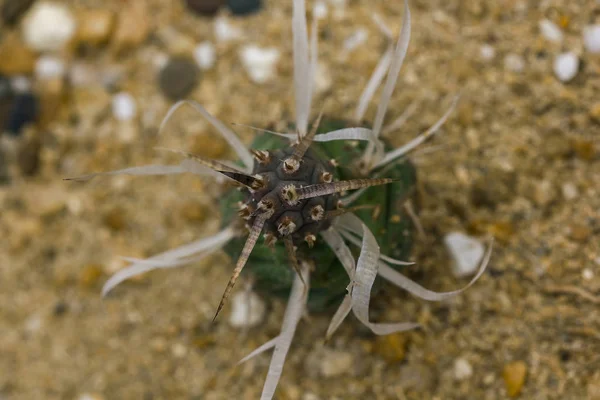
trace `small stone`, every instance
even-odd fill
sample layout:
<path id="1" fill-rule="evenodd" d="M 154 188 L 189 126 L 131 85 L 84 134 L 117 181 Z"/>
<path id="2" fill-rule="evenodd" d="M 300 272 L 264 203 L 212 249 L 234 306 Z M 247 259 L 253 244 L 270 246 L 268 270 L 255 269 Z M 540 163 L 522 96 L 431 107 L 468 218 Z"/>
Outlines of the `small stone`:
<path id="1" fill-rule="evenodd" d="M 480 47 L 480 57 L 485 61 L 490 61 L 495 58 L 496 52 L 495 48 L 490 45 L 486 44 Z"/>
<path id="2" fill-rule="evenodd" d="M 589 268 L 585 268 L 582 272 L 582 278 L 587 281 L 589 281 L 593 279 L 594 278 L 594 274 L 593 270 Z"/>
<path id="3" fill-rule="evenodd" d="M 240 55 L 243 63 L 252 81 L 259 84 L 265 83 L 271 79 L 275 73 L 276 64 L 280 56 L 279 50 L 275 48 L 262 48 L 254 45 L 250 45 L 242 48 Z"/>
<path id="4" fill-rule="evenodd" d="M 563 196 L 567 201 L 573 200 L 579 196 L 579 193 L 577 187 L 574 183 L 570 182 L 568 182 L 563 184 L 561 188 Z"/>
<path id="5" fill-rule="evenodd" d="M 504 67 L 509 71 L 518 73 L 522 72 L 525 68 L 525 62 L 522 56 L 514 53 L 510 53 L 505 56 L 504 61 Z"/>
<path id="6" fill-rule="evenodd" d="M 95 10 L 87 10 L 80 13 L 78 17 L 79 21 L 77 35 L 77 41 L 82 44 L 87 44 L 95 46 L 102 45 L 108 42 L 115 26 L 115 16 L 112 11 L 104 9 L 99 9 Z"/>
<path id="7" fill-rule="evenodd" d="M 79 274 L 78 279 L 79 285 L 83 288 L 94 288 L 103 274 L 103 270 L 102 267 L 96 264 L 89 264 L 82 268 Z"/>
<path id="8" fill-rule="evenodd" d="M 454 375 L 455 379 L 460 381 L 465 380 L 469 378 L 473 375 L 473 368 L 469 362 L 469 361 L 463 358 L 459 358 L 454 361 Z"/>
<path id="9" fill-rule="evenodd" d="M 82 393 L 78 398 L 78 400 L 104 400 L 104 398 L 102 395 L 95 393 Z"/>
<path id="10" fill-rule="evenodd" d="M 177 343 L 173 345 L 171 350 L 174 357 L 177 358 L 183 358 L 187 354 L 188 350 L 186 346 L 180 343 Z"/>
<path id="11" fill-rule="evenodd" d="M 233 40 L 241 38 L 242 34 L 241 30 L 231 25 L 227 19 L 223 17 L 215 19 L 214 26 L 214 30 L 215 36 L 219 42 L 224 42 Z"/>
<path id="12" fill-rule="evenodd" d="M 189 201 L 182 206 L 181 210 L 181 214 L 184 219 L 191 222 L 201 222 L 205 220 L 207 213 L 207 208 L 203 204 L 196 201 Z"/>
<path id="13" fill-rule="evenodd" d="M 126 213 L 124 209 L 117 206 L 109 210 L 104 216 L 104 224 L 109 228 L 115 231 L 120 231 L 124 229 L 127 225 L 126 217 Z"/>
<path id="14" fill-rule="evenodd" d="M 367 30 L 361 28 L 356 30 L 348 37 L 344 40 L 343 47 L 346 52 L 350 52 L 354 50 L 366 42 L 368 38 L 368 34 Z"/>
<path id="15" fill-rule="evenodd" d="M 375 343 L 374 351 L 382 357 L 389 363 L 394 363 L 401 362 L 405 358 L 406 352 L 406 337 L 400 333 L 390 335 L 378 336 Z"/>
<path id="16" fill-rule="evenodd" d="M 41 52 L 52 52 L 61 50 L 72 38 L 76 32 L 77 22 L 68 7 L 59 3 L 49 2 L 37 2 L 28 12 L 23 21 L 22 28 L 24 40 L 31 49 Z"/>
<path id="17" fill-rule="evenodd" d="M 230 148 L 227 142 L 222 137 L 213 135 L 211 131 L 205 130 L 200 134 L 193 136 L 190 146 L 192 153 L 212 159 L 219 159 L 226 155 Z"/>
<path id="18" fill-rule="evenodd" d="M 600 53 L 600 24 L 596 24 L 594 25 L 590 25 L 583 28 L 583 40 L 585 49 L 591 53 Z"/>
<path id="19" fill-rule="evenodd" d="M 227 4 L 233 15 L 243 16 L 251 14 L 258 12 L 261 8 L 262 4 L 262 0 L 228 0 Z"/>
<path id="20" fill-rule="evenodd" d="M 322 63 L 318 63 L 317 66 L 315 75 L 314 80 L 314 86 L 316 93 L 322 93 L 328 91 L 332 86 L 333 82 L 330 70 L 329 69 L 326 64 Z"/>
<path id="21" fill-rule="evenodd" d="M 13 32 L 9 31 L 4 33 L 0 39 L 0 73 L 7 75 L 20 75 L 18 74 L 29 75 L 34 71 L 36 60 L 36 54 L 23 44 L 17 32 Z"/>
<path id="22" fill-rule="evenodd" d="M 2 4 L 2 8 L 0 10 L 0 15 L 4 23 L 8 26 L 14 26 L 21 19 L 22 15 L 26 13 L 36 0 L 5 0 Z"/>
<path id="23" fill-rule="evenodd" d="M 192 60 L 182 57 L 172 57 L 159 74 L 159 85 L 164 95 L 171 100 L 175 101 L 183 99 L 189 95 L 195 88 L 198 82 L 200 75 L 199 69 Z"/>
<path id="24" fill-rule="evenodd" d="M 136 117 L 137 112 L 137 108 L 135 100 L 131 94 L 124 92 L 113 95 L 112 104 L 112 111 L 115 118 L 120 121 L 129 121 Z"/>
<path id="25" fill-rule="evenodd" d="M 480 262 L 482 259 L 485 251 L 483 243 L 476 239 L 459 232 L 453 232 L 444 236 L 444 242 L 453 260 L 453 272 L 456 277 L 466 277 L 472 275 L 476 272 Z"/>
<path id="26" fill-rule="evenodd" d="M 314 5 L 313 12 L 313 16 L 317 19 L 321 20 L 326 18 L 328 14 L 328 9 L 327 4 L 323 1 L 316 1 Z"/>
<path id="27" fill-rule="evenodd" d="M 571 80 L 576 76 L 579 69 L 579 58 L 575 53 L 571 52 L 567 52 L 559 54 L 555 59 L 553 66 L 554 72 L 556 76 L 559 80 L 563 82 L 567 82 Z"/>
<path id="28" fill-rule="evenodd" d="M 508 364 L 504 366 L 503 373 L 503 377 L 507 393 L 510 397 L 514 397 L 518 396 L 521 391 L 526 379 L 527 371 L 527 365 L 522 361 L 517 361 Z"/>
<path id="29" fill-rule="evenodd" d="M 591 236 L 592 232 L 591 228 L 589 226 L 582 224 L 575 223 L 571 224 L 569 229 L 570 231 L 570 237 L 575 240 L 581 242 L 585 242 Z"/>
<path id="30" fill-rule="evenodd" d="M 354 358 L 352 354 L 348 352 L 337 351 L 333 350 L 329 350 L 324 353 L 319 369 L 322 376 L 326 378 L 338 376 L 348 373 L 351 369 L 354 362 Z"/>
<path id="31" fill-rule="evenodd" d="M 572 145 L 575 152 L 579 158 L 588 161 L 592 161 L 596 156 L 596 152 L 594 142 L 591 140 L 579 139 L 574 140 Z"/>
<path id="32" fill-rule="evenodd" d="M 204 41 L 197 46 L 196 47 L 193 52 L 194 59 L 198 65 L 202 70 L 206 70 L 210 69 L 214 66 L 216 59 L 216 52 L 214 47 L 212 43 L 208 41 Z"/>
<path id="33" fill-rule="evenodd" d="M 35 122 L 37 120 L 39 112 L 39 100 L 33 93 L 25 93 L 23 94 L 19 94 L 14 98 L 10 112 L 4 129 L 14 135 L 20 134 L 24 127 Z"/>
<path id="34" fill-rule="evenodd" d="M 229 317 L 229 324 L 235 328 L 252 327 L 258 325 L 263 320 L 266 309 L 264 302 L 255 292 L 238 292 L 231 298 L 231 313 Z"/>
<path id="35" fill-rule="evenodd" d="M 539 28 L 542 35 L 548 40 L 552 42 L 559 43 L 563 41 L 563 33 L 561 29 L 555 24 L 551 21 L 547 19 L 544 19 L 539 22 Z"/>
<path id="36" fill-rule="evenodd" d="M 62 79 L 65 75 L 66 69 L 65 64 L 63 60 L 57 57 L 48 55 L 38 57 L 35 67 L 35 74 L 38 79 L 43 80 Z"/>
<path id="37" fill-rule="evenodd" d="M 22 174 L 26 176 L 32 176 L 36 174 L 40 165 L 40 158 L 41 142 L 39 137 L 35 136 L 24 140 L 23 140 L 19 147 L 17 157 L 17 164 Z"/>
<path id="38" fill-rule="evenodd" d="M 118 12 L 112 44 L 115 52 L 120 53 L 128 49 L 136 48 L 144 42 L 150 33 L 150 18 L 146 0 L 134 0 L 123 3 L 122 9 Z"/>
<path id="39" fill-rule="evenodd" d="M 186 0 L 186 4 L 189 10 L 193 12 L 198 15 L 207 16 L 214 16 L 224 4 L 224 0 Z"/>
<path id="40" fill-rule="evenodd" d="M 552 182 L 548 180 L 543 180 L 534 182 L 533 194 L 532 198 L 538 206 L 547 206 L 553 202 L 556 198 L 557 194 L 557 190 L 554 186 Z"/>

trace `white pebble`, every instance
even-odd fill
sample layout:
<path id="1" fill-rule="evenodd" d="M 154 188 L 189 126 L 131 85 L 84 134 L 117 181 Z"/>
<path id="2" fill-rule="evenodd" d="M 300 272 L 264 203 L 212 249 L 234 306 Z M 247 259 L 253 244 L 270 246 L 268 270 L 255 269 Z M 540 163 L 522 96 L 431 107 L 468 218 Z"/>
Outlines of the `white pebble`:
<path id="1" fill-rule="evenodd" d="M 324 353 L 321 363 L 320 368 L 321 375 L 326 378 L 329 377 L 339 376 L 348 372 L 352 367 L 354 360 L 352 353 L 330 350 L 329 350 Z"/>
<path id="2" fill-rule="evenodd" d="M 563 197 L 567 200 L 572 200 L 578 197 L 579 193 L 577 187 L 574 183 L 570 182 L 568 182 L 563 184 L 561 188 L 562 190 Z"/>
<path id="3" fill-rule="evenodd" d="M 525 62 L 523 58 L 519 55 L 514 53 L 510 53 L 505 56 L 504 61 L 504 65 L 506 69 L 512 72 L 521 72 L 524 70 L 525 66 Z"/>
<path id="4" fill-rule="evenodd" d="M 472 275 L 475 273 L 484 254 L 484 247 L 483 243 L 475 238 L 471 237 L 459 232 L 453 232 L 446 235 L 444 239 L 444 242 L 453 260 L 453 272 L 456 277 L 464 277 Z"/>
<path id="5" fill-rule="evenodd" d="M 113 96 L 112 103 L 112 108 L 113 114 L 116 119 L 120 121 L 130 121 L 135 117 L 137 112 L 137 108 L 135 100 L 131 94 L 125 92 L 121 92 Z"/>
<path id="6" fill-rule="evenodd" d="M 214 66 L 216 59 L 216 54 L 215 49 L 212 43 L 208 41 L 204 41 L 197 46 L 194 50 L 193 55 L 195 60 L 201 69 L 206 70 L 210 69 Z"/>
<path id="7" fill-rule="evenodd" d="M 76 32 L 76 21 L 69 8 L 61 4 L 49 2 L 39 2 L 33 6 L 24 19 L 22 27 L 24 39 L 28 46 L 34 50 L 43 52 L 46 51 L 51 52 L 61 50 Z"/>
<path id="8" fill-rule="evenodd" d="M 223 17 L 219 17 L 215 19 L 214 26 L 214 30 L 215 36 L 219 42 L 224 42 L 234 40 L 240 38 L 242 34 L 241 30 L 231 25 L 227 19 Z"/>
<path id="9" fill-rule="evenodd" d="M 261 48 L 254 45 L 250 45 L 242 48 L 240 55 L 243 63 L 251 79 L 256 83 L 262 84 L 270 80 L 275 73 L 276 64 L 280 56 L 279 50 L 275 48 Z"/>
<path id="10" fill-rule="evenodd" d="M 584 48 L 591 53 L 600 53 L 600 23 L 595 25 L 591 25 L 584 27 L 583 32 L 583 36 Z"/>
<path id="11" fill-rule="evenodd" d="M 567 82 L 573 79 L 576 75 L 578 71 L 579 67 L 579 58 L 575 53 L 571 52 L 560 53 L 555 59 L 554 64 L 554 72 L 558 79 L 563 82 Z"/>
<path id="12" fill-rule="evenodd" d="M 328 12 L 328 8 L 324 1 L 317 1 L 314 6 L 313 13 L 314 17 L 318 19 L 323 19 L 327 17 Z"/>
<path id="13" fill-rule="evenodd" d="M 250 327 L 258 325 L 263 320 L 266 308 L 262 299 L 255 292 L 245 292 L 241 291 L 233 295 L 231 302 L 231 313 L 229 317 L 229 321 L 230 325 L 236 328 Z"/>
<path id="14" fill-rule="evenodd" d="M 592 270 L 589 268 L 585 268 L 582 272 L 582 276 L 584 280 L 588 281 L 593 279 L 594 278 L 594 274 Z"/>
<path id="15" fill-rule="evenodd" d="M 563 42 L 563 33 L 557 25 L 548 19 L 544 19 L 539 22 L 539 28 L 542 35 L 546 39 L 552 42 L 559 43 Z"/>
<path id="16" fill-rule="evenodd" d="M 483 60 L 488 61 L 492 60 L 495 56 L 496 52 L 493 46 L 486 44 L 480 47 L 480 55 Z"/>
<path id="17" fill-rule="evenodd" d="M 36 62 L 35 73 L 37 78 L 43 80 L 48 80 L 53 79 L 60 78 L 64 77 L 66 68 L 63 60 L 57 57 L 47 55 L 45 56 L 40 56 Z"/>
<path id="18" fill-rule="evenodd" d="M 25 76 L 18 75 L 12 78 L 11 79 L 11 86 L 14 91 L 18 93 L 26 93 L 31 92 L 31 86 L 32 86 L 31 82 L 29 78 Z"/>
<path id="19" fill-rule="evenodd" d="M 365 43 L 368 38 L 368 33 L 365 29 L 361 28 L 355 31 L 352 35 L 345 39 L 343 46 L 346 52 L 350 52 L 352 51 L 364 43 Z"/>
<path id="20" fill-rule="evenodd" d="M 469 362 L 469 361 L 463 358 L 457 358 L 454 363 L 454 375 L 456 380 L 465 380 L 469 378 L 473 375 L 473 368 Z"/>

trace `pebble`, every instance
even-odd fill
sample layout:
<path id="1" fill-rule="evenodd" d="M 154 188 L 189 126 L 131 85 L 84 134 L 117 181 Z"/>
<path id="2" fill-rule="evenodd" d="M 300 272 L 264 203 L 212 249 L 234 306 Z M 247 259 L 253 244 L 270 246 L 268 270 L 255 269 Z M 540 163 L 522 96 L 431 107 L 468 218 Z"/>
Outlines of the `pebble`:
<path id="1" fill-rule="evenodd" d="M 263 48 L 253 45 L 248 45 L 241 50 L 240 56 L 249 76 L 253 82 L 260 84 L 266 83 L 268 81 L 275 75 L 276 64 L 280 56 L 279 50 L 275 48 Z"/>
<path id="2" fill-rule="evenodd" d="M 210 69 L 215 65 L 216 59 L 216 53 L 214 45 L 209 41 L 204 41 L 194 48 L 193 55 L 195 60 L 198 65 L 202 70 L 206 70 Z"/>
<path id="3" fill-rule="evenodd" d="M 115 23 L 115 16 L 113 12 L 109 10 L 98 9 L 96 10 L 87 10 L 79 14 L 78 18 L 79 22 L 77 34 L 77 39 L 78 43 L 87 44 L 97 46 L 107 43 L 114 29 Z"/>
<path id="4" fill-rule="evenodd" d="M 600 53 L 600 23 L 595 25 L 591 25 L 584 27 L 583 32 L 583 41 L 585 49 L 591 53 Z"/>
<path id="5" fill-rule="evenodd" d="M 15 136 L 20 134 L 25 126 L 33 123 L 37 120 L 39 113 L 39 102 L 37 97 L 31 93 L 24 93 L 22 94 L 18 94 L 14 99 L 4 129 Z"/>
<path id="6" fill-rule="evenodd" d="M 588 226 L 584 224 L 572 223 L 569 228 L 570 232 L 570 237 L 575 240 L 579 242 L 586 242 L 592 234 L 592 229 Z"/>
<path id="7" fill-rule="evenodd" d="M 94 264 L 90 264 L 83 267 L 80 271 L 78 277 L 78 282 L 80 287 L 88 289 L 94 288 L 97 284 L 103 275 L 103 269 L 100 265 Z"/>
<path id="8" fill-rule="evenodd" d="M 535 181 L 534 184 L 532 196 L 533 201 L 539 206 L 545 207 L 551 204 L 556 199 L 557 195 L 557 190 L 554 185 L 550 180 L 541 180 L 539 181 Z"/>
<path id="9" fill-rule="evenodd" d="M 23 21 L 22 28 L 24 40 L 31 49 L 42 52 L 52 52 L 61 50 L 73 37 L 76 32 L 77 24 L 75 17 L 71 12 L 68 7 L 58 3 L 44 1 L 36 3 L 28 12 Z"/>
<path id="10" fill-rule="evenodd" d="M 483 243 L 477 239 L 466 235 L 460 232 L 454 232 L 447 234 L 444 238 L 444 242 L 453 260 L 453 272 L 456 277 L 466 277 L 472 275 L 476 272 L 480 262 L 482 260 L 485 250 Z"/>
<path id="11" fill-rule="evenodd" d="M 518 73 L 522 72 L 525 68 L 525 62 L 522 56 L 514 53 L 510 53 L 505 56 L 504 61 L 504 67 L 508 70 L 512 72 L 516 72 Z"/>
<path id="12" fill-rule="evenodd" d="M 322 376 L 326 378 L 338 376 L 348 373 L 352 367 L 355 359 L 351 353 L 333 350 L 329 350 L 324 352 L 319 369 Z"/>
<path id="13" fill-rule="evenodd" d="M 206 219 L 207 213 L 207 207 L 201 203 L 196 201 L 188 201 L 182 205 L 181 210 L 181 215 L 186 221 L 193 222 L 202 222 Z"/>
<path id="14" fill-rule="evenodd" d="M 401 362 L 405 358 L 406 352 L 406 338 L 402 333 L 390 334 L 392 335 L 378 336 L 376 339 L 374 351 L 382 357 L 389 363 L 394 363 Z"/>
<path id="15" fill-rule="evenodd" d="M 568 182 L 563 184 L 561 188 L 563 196 L 567 201 L 573 200 L 579 196 L 579 193 L 577 187 L 574 183 L 570 182 Z"/>
<path id="16" fill-rule="evenodd" d="M 554 72 L 556 76 L 559 80 L 563 82 L 567 82 L 573 79 L 577 74 L 579 67 L 579 58 L 575 53 L 571 52 L 567 52 L 559 54 L 555 59 L 553 66 Z"/>
<path id="17" fill-rule="evenodd" d="M 66 69 L 65 64 L 63 60 L 57 57 L 50 55 L 43 55 L 38 58 L 35 67 L 35 74 L 38 79 L 43 80 L 62 79 L 65 75 Z"/>
<path id="18" fill-rule="evenodd" d="M 243 32 L 238 28 L 234 27 L 226 18 L 221 17 L 214 20 L 214 32 L 215 36 L 219 42 L 225 42 L 230 41 L 241 38 Z"/>
<path id="19" fill-rule="evenodd" d="M 104 400 L 104 398 L 102 395 L 95 393 L 84 393 L 78 397 L 78 400 Z"/>
<path id="20" fill-rule="evenodd" d="M 112 111 L 115 118 L 120 121 L 129 121 L 133 119 L 137 114 L 137 107 L 136 102 L 133 96 L 126 92 L 122 92 L 114 95 L 112 99 Z"/>
<path id="21" fill-rule="evenodd" d="M 480 51 L 480 57 L 485 61 L 490 61 L 495 58 L 496 52 L 495 48 L 488 44 L 486 44 L 481 46 Z"/>
<path id="22" fill-rule="evenodd" d="M 527 373 L 527 365 L 522 361 L 517 361 L 508 364 L 504 366 L 503 373 L 503 377 L 507 393 L 510 397 L 514 397 L 518 396 L 521 391 L 524 384 Z"/>
<path id="23" fill-rule="evenodd" d="M 34 70 L 36 59 L 35 53 L 25 46 L 17 32 L 6 32 L 2 34 L 2 39 L 0 42 L 0 73 L 6 75 L 16 75 L 21 74 L 26 75 L 31 74 Z"/>
<path id="24" fill-rule="evenodd" d="M 36 174 L 40 165 L 40 161 L 41 141 L 37 135 L 24 140 L 20 143 L 17 155 L 17 164 L 22 174 L 26 176 L 32 176 Z"/>
<path id="25" fill-rule="evenodd" d="M 123 3 L 124 5 L 118 14 L 112 42 L 114 51 L 119 53 L 125 50 L 139 47 L 146 39 L 150 33 L 150 16 L 147 8 L 148 6 L 146 0 L 134 0 Z"/>
<path id="26" fill-rule="evenodd" d="M 207 16 L 214 16 L 224 4 L 224 0 L 186 0 L 185 2 L 189 10 L 193 12 L 198 15 Z"/>
<path id="27" fill-rule="evenodd" d="M 323 1 L 316 1 L 313 8 L 313 13 L 314 17 L 320 20 L 326 18 L 328 14 L 328 9 L 327 4 Z"/>
<path id="28" fill-rule="evenodd" d="M 473 368 L 469 361 L 463 358 L 459 358 L 454 361 L 454 375 L 455 379 L 460 381 L 465 380 L 469 378 L 473 375 Z"/>
<path id="29" fill-rule="evenodd" d="M 254 292 L 246 293 L 248 292 L 241 291 L 233 295 L 231 302 L 231 313 L 228 320 L 229 324 L 235 328 L 239 328 L 252 327 L 258 325 L 263 319 L 265 314 L 266 308 L 264 301 Z"/>
<path id="30" fill-rule="evenodd" d="M 585 268 L 582 272 L 582 278 L 587 281 L 589 281 L 593 279 L 594 278 L 594 274 L 593 270 L 589 268 Z"/>
<path id="31" fill-rule="evenodd" d="M 0 15 L 4 23 L 9 26 L 13 26 L 17 24 L 22 16 L 33 4 L 36 0 L 5 0 L 2 4 L 2 8 L 0 10 Z"/>
<path id="32" fill-rule="evenodd" d="M 564 35 L 562 31 L 556 24 L 551 21 L 547 19 L 542 19 L 538 25 L 542 36 L 549 41 L 557 43 L 562 43 Z"/>
<path id="33" fill-rule="evenodd" d="M 343 45 L 345 51 L 350 52 L 354 50 L 367 41 L 368 37 L 368 33 L 366 29 L 358 29 L 345 39 Z"/>
<path id="34" fill-rule="evenodd" d="M 330 70 L 325 63 L 317 63 L 316 73 L 314 79 L 314 85 L 316 93 L 322 93 L 327 91 L 332 88 L 333 82 L 332 75 Z"/>
<path id="35" fill-rule="evenodd" d="M 161 70 L 159 74 L 159 85 L 164 95 L 171 100 L 175 101 L 180 100 L 188 96 L 195 88 L 198 82 L 200 75 L 199 70 L 194 61 L 184 57 L 173 57 L 168 62 Z"/>
<path id="36" fill-rule="evenodd" d="M 228 7 L 233 15 L 242 16 L 252 14 L 257 12 L 261 9 L 262 5 L 262 0 L 228 0 L 227 3 Z"/>

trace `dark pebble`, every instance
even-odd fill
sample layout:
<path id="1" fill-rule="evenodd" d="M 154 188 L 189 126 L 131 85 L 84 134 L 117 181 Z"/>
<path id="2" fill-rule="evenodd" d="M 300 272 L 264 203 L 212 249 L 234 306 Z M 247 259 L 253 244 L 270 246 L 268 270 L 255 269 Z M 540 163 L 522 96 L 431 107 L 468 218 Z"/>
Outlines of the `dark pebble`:
<path id="1" fill-rule="evenodd" d="M 39 100 L 31 93 L 24 93 L 16 96 L 11 106 L 5 126 L 5 130 L 16 136 L 20 134 L 22 129 L 27 125 L 36 122 L 39 110 Z"/>
<path id="2" fill-rule="evenodd" d="M 13 26 L 17 24 L 22 16 L 33 4 L 36 0 L 4 0 L 2 5 L 0 14 L 3 22 L 9 26 Z"/>
<path id="3" fill-rule="evenodd" d="M 166 66 L 159 72 L 159 85 L 164 95 L 171 100 L 175 101 L 183 99 L 189 95 L 193 91 L 197 84 L 200 76 L 199 70 L 195 63 L 190 59 L 177 57 L 170 59 Z"/>
<path id="4" fill-rule="evenodd" d="M 228 0 L 228 6 L 231 11 L 234 15 L 242 16 L 252 14 L 257 12 L 261 9 L 262 5 L 262 0 Z"/>
<path id="5" fill-rule="evenodd" d="M 6 125 L 6 122 L 10 113 L 11 108 L 14 96 L 14 93 L 11 87 L 10 81 L 4 76 L 0 75 L 0 128 L 3 130 Z"/>
<path id="6" fill-rule="evenodd" d="M 41 142 L 38 137 L 34 137 L 24 140 L 19 147 L 17 157 L 17 164 L 22 174 L 26 176 L 32 176 L 36 174 L 40 165 L 40 158 Z"/>
<path id="7" fill-rule="evenodd" d="M 193 12 L 198 15 L 207 16 L 214 16 L 224 4 L 224 0 L 185 0 L 186 4 L 189 9 Z"/>
<path id="8" fill-rule="evenodd" d="M 61 301 L 57 303 L 56 303 L 54 307 L 54 315 L 56 316 L 60 316 L 64 314 L 68 311 L 68 305 L 65 303 Z"/>

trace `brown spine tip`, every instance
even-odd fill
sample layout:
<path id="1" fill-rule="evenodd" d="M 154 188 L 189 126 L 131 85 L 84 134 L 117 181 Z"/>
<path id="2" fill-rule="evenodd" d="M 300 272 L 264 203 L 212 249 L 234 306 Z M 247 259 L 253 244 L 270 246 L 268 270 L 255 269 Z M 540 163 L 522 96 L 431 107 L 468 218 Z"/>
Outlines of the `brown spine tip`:
<path id="1" fill-rule="evenodd" d="M 290 217 L 285 217 L 281 223 L 279 224 L 277 228 L 279 233 L 283 236 L 287 236 L 294 232 L 296 228 L 296 225 Z"/>
<path id="2" fill-rule="evenodd" d="M 258 150 L 250 149 L 251 152 L 259 164 L 264 165 L 270 163 L 271 159 L 271 155 L 269 151 L 265 150 Z"/>
<path id="3" fill-rule="evenodd" d="M 300 161 L 292 157 L 290 157 L 283 161 L 282 166 L 284 173 L 289 174 L 295 173 L 300 167 Z"/>
<path id="4" fill-rule="evenodd" d="M 271 249 L 274 249 L 275 243 L 277 242 L 277 238 L 276 237 L 273 233 L 269 232 L 267 233 L 265 233 L 264 236 L 265 245 Z"/>

